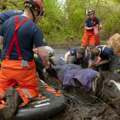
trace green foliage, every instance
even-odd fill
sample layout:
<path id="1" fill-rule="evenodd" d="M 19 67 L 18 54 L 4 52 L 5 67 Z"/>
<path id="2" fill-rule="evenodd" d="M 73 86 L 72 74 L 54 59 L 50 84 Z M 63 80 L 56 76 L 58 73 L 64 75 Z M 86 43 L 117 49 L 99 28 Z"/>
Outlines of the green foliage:
<path id="1" fill-rule="evenodd" d="M 90 8 L 94 8 L 95 10 L 95 16 L 99 18 L 103 26 L 103 28 L 100 32 L 100 36 L 102 36 L 102 39 L 109 39 L 107 38 L 116 32 L 120 32 L 119 24 L 120 22 L 120 14 L 119 16 L 120 7 L 119 2 L 120 4 L 120 0 L 65 0 L 67 1 L 63 4 L 57 0 L 42 0 L 45 12 L 44 16 L 40 22 L 38 24 L 44 35 L 44 36 L 48 42 L 51 41 L 64 41 L 69 39 L 67 38 L 73 39 L 71 40 L 76 40 L 80 41 L 83 35 L 84 29 L 84 22 L 87 17 L 87 10 Z M 15 9 L 24 9 L 23 2 L 24 4 L 24 0 L 0 0 L 0 8 L 1 12 L 3 11 Z"/>
<path id="2" fill-rule="evenodd" d="M 25 9 L 24 8 L 23 4 L 24 0 L 0 0 L 0 4 L 1 2 L 0 7 L 1 12 L 4 11 L 9 10 L 13 10 L 17 9 L 17 10 L 21 9 Z"/>
<path id="3" fill-rule="evenodd" d="M 44 34 L 45 37 L 45 39 L 47 35 L 47 39 L 46 39 L 47 41 L 56 40 L 56 37 L 58 37 L 58 35 L 62 28 L 61 29 L 62 25 L 62 22 L 61 24 L 62 20 L 62 15 L 61 17 L 62 13 L 62 9 L 61 11 L 59 4 L 56 3 L 59 3 L 55 0 L 50 1 L 46 0 L 43 1 L 43 3 L 45 12 L 45 16 L 44 14 L 45 17 L 43 17 L 42 21 L 39 21 L 41 22 L 37 25 L 40 27 Z"/>
<path id="4" fill-rule="evenodd" d="M 109 38 L 112 34 L 116 33 L 120 33 L 120 26 L 119 28 L 120 22 L 120 16 L 118 15 L 120 15 L 119 11 L 117 11 L 113 12 L 113 13 L 109 15 L 109 19 L 105 19 L 107 20 L 104 22 L 104 30 L 106 34 L 107 32 L 106 37 L 107 38 Z M 104 33 L 103 32 L 103 34 L 104 34 Z"/>

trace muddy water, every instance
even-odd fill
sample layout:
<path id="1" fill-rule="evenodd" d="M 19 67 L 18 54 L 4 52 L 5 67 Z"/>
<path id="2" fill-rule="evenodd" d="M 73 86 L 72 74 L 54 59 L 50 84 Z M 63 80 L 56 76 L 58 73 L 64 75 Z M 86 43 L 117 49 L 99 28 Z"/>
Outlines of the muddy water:
<path id="1" fill-rule="evenodd" d="M 60 57 L 64 57 L 65 53 L 70 50 L 66 49 L 54 49 L 55 53 L 55 58 Z"/>
<path id="2" fill-rule="evenodd" d="M 79 95 L 79 96 L 71 94 L 69 94 L 65 91 L 62 91 L 66 98 L 67 102 L 68 103 L 62 103 L 67 105 L 66 109 L 57 115 L 46 120 L 120 120 L 120 117 L 115 113 L 113 109 L 106 104 L 106 103 L 98 101 L 96 102 L 89 101 L 84 98 L 83 97 Z M 56 79 L 51 76 L 50 78 L 49 74 L 47 77 L 48 81 L 45 81 L 50 85 L 54 87 L 56 87 L 60 89 L 61 91 L 61 86 L 57 79 Z M 59 57 L 64 57 L 65 53 L 69 50 L 67 49 L 55 49 L 55 59 L 57 59 Z"/>
<path id="3" fill-rule="evenodd" d="M 60 57 L 63 57 L 64 59 L 65 53 L 66 53 L 70 50 L 68 49 L 54 49 L 55 53 L 55 55 L 54 53 L 55 59 L 56 59 Z M 72 56 L 70 56 L 69 59 L 70 61 L 72 58 Z"/>

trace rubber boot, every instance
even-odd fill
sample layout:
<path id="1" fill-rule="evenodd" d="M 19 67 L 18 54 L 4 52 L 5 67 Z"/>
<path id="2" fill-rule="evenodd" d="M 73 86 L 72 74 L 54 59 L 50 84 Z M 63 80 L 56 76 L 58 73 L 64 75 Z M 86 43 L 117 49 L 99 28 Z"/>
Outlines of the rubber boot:
<path id="1" fill-rule="evenodd" d="M 86 51 L 87 46 L 88 45 L 83 45 L 83 47 Z"/>
<path id="2" fill-rule="evenodd" d="M 94 45 L 90 45 L 90 51 L 96 47 Z"/>
<path id="3" fill-rule="evenodd" d="M 5 119 L 9 119 L 13 117 L 19 105 L 22 101 L 22 100 L 19 94 L 16 90 L 11 87 L 9 87 L 6 91 L 6 101 L 4 109 L 4 117 Z"/>

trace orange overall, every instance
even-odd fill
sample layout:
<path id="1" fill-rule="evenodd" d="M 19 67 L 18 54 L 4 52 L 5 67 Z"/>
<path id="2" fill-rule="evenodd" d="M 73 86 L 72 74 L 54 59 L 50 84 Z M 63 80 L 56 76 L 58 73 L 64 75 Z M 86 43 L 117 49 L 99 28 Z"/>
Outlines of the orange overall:
<path id="1" fill-rule="evenodd" d="M 89 31 L 91 30 L 85 30 L 84 33 L 84 35 L 82 39 L 82 43 L 81 47 L 86 48 L 88 45 L 89 42 L 89 47 L 94 46 L 95 46 L 96 42 L 94 31 L 95 30 Z M 94 16 L 95 25 L 96 27 L 96 18 Z M 90 20 L 90 18 L 88 18 L 88 23 Z"/>
<path id="2" fill-rule="evenodd" d="M 20 106 L 22 106 L 26 105 L 29 101 L 30 98 L 35 98 L 38 94 L 38 89 L 39 91 L 38 84 L 38 83 L 36 75 L 36 68 L 35 64 L 33 60 L 27 62 L 29 66 L 21 66 L 21 62 L 23 61 L 21 52 L 18 41 L 17 36 L 19 27 L 26 21 L 30 19 L 28 18 L 23 19 L 19 24 L 18 21 L 18 16 L 19 15 L 15 16 L 15 28 L 14 35 L 11 42 L 8 50 L 6 56 L 5 60 L 2 60 L 1 66 L 0 83 L 0 100 L 4 98 L 5 96 L 5 90 L 9 87 L 14 87 L 17 82 L 19 87 L 15 89 L 19 92 L 19 93 L 21 97 L 24 102 L 24 104 Z M 9 60 L 9 57 L 13 47 L 14 43 L 15 43 L 18 55 L 18 60 Z"/>
<path id="3" fill-rule="evenodd" d="M 96 42 L 95 38 L 94 31 L 91 31 L 85 30 L 84 35 L 82 40 L 82 44 L 81 47 L 84 47 L 84 45 L 88 45 L 88 41 L 89 43 L 89 45 L 94 45 L 94 47 Z"/>

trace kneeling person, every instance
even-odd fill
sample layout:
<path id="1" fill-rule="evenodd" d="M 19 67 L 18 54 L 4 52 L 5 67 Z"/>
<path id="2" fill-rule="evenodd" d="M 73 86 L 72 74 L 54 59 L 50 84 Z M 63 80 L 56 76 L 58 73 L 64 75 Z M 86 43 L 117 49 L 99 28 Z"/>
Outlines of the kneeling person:
<path id="1" fill-rule="evenodd" d="M 86 68 L 88 67 L 88 62 L 89 58 L 87 54 L 87 50 L 86 52 L 84 48 L 76 47 L 72 49 L 65 54 L 65 56 L 64 60 L 67 61 L 68 61 L 68 60 L 70 56 L 74 56 L 71 61 L 71 63 L 79 65 L 80 63 L 81 65 L 81 67 Z"/>
<path id="2" fill-rule="evenodd" d="M 26 0 L 24 3 L 25 8 L 24 10 L 24 14 L 22 15 L 13 16 L 4 22 L 0 30 L 0 47 L 2 48 L 3 45 L 2 58 L 1 68 L 0 81 L 0 101 L 5 97 L 6 99 L 5 106 L 3 110 L 4 118 L 7 119 L 12 119 L 14 116 L 19 105 L 21 107 L 28 104 L 30 100 L 38 96 L 39 92 L 38 82 L 36 74 L 36 67 L 33 56 L 33 44 L 37 48 L 42 60 L 43 60 L 43 64 L 48 68 L 49 68 L 48 53 L 44 46 L 43 41 L 43 35 L 39 28 L 36 24 L 41 20 L 43 11 L 42 2 L 39 0 L 32 0 L 28 1 Z M 17 84 L 15 83 L 18 83 L 18 87 L 14 89 L 13 87 Z M 22 102 L 23 104 L 20 103 Z"/>

